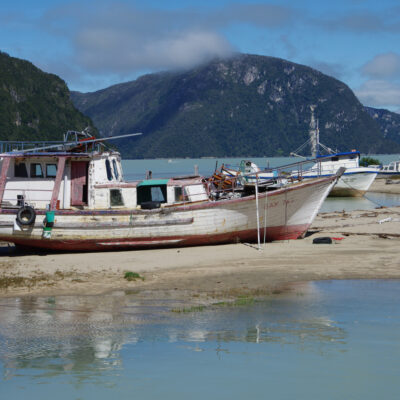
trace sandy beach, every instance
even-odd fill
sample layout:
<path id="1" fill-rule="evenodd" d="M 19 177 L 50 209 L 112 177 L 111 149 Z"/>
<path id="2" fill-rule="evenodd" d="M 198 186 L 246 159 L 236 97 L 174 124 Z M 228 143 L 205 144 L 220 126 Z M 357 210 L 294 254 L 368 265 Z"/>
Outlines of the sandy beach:
<path id="1" fill-rule="evenodd" d="M 41 295 L 46 296 L 79 294 L 94 295 L 116 290 L 138 291 L 151 294 L 155 291 L 172 292 L 179 297 L 232 297 L 242 294 L 267 294 L 280 289 L 291 283 L 327 279 L 400 279 L 400 206 L 365 211 L 321 213 L 317 216 L 306 238 L 297 240 L 267 243 L 258 250 L 256 244 L 237 244 L 136 251 L 85 253 L 22 254 L 6 243 L 0 249 L 0 296 Z M 327 236 L 334 238 L 332 244 L 313 244 L 313 238 Z M 124 276 L 127 271 L 139 273 L 144 280 L 127 281 Z"/>

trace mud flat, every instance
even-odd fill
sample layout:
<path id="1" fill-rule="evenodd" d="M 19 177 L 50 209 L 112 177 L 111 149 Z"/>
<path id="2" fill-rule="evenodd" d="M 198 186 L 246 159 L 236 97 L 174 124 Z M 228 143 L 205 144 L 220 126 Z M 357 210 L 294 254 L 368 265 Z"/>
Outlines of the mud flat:
<path id="1" fill-rule="evenodd" d="M 400 194 L 400 179 L 375 179 L 369 190 L 369 192 L 383 193 L 394 194 Z"/>
<path id="2" fill-rule="evenodd" d="M 400 279 L 400 207 L 364 211 L 323 213 L 318 215 L 306 239 L 268 243 L 259 250 L 255 244 L 237 244 L 123 252 L 27 254 L 19 253 L 14 247 L 4 244 L 0 249 L 0 296 L 42 295 L 46 296 L 84 294 L 93 295 L 116 290 L 145 293 L 150 296 L 162 293 L 183 298 L 233 297 L 244 294 L 266 294 L 282 289 L 285 285 L 312 280 L 335 279 Z M 334 238 L 332 244 L 313 244 L 313 239 L 321 236 Z M 127 271 L 138 273 L 140 278 L 129 281 L 123 277 Z"/>

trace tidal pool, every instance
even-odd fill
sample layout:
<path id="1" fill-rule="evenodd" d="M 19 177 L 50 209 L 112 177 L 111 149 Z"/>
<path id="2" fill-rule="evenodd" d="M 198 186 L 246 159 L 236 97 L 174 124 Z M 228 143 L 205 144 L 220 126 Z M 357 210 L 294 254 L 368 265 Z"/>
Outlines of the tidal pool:
<path id="1" fill-rule="evenodd" d="M 249 398 L 296 399 L 397 399 L 400 392 L 400 281 L 367 281 L 333 281 L 313 282 L 294 287 L 293 291 L 242 306 L 215 305 L 196 312 L 171 312 L 176 305 L 173 299 L 144 300 L 136 294 L 117 293 L 92 297 L 32 297 L 0 299 L 0 395 L 1 399 L 173 399 L 238 399 Z"/>

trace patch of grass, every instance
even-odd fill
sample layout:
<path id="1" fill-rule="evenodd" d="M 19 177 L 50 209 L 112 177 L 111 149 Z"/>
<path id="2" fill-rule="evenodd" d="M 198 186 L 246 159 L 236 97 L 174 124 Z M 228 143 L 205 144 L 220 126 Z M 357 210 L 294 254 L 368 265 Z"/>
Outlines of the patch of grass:
<path id="1" fill-rule="evenodd" d="M 252 297 L 246 296 L 240 296 L 233 301 L 225 301 L 221 302 L 213 303 L 213 306 L 224 307 L 246 306 L 254 304 L 257 301 Z"/>
<path id="2" fill-rule="evenodd" d="M 251 305 L 255 303 L 255 299 L 253 297 L 241 296 L 235 300 L 233 304 L 235 306 L 244 306 Z"/>
<path id="3" fill-rule="evenodd" d="M 7 289 L 11 287 L 26 287 L 30 288 L 36 285 L 36 284 L 46 282 L 48 285 L 53 284 L 49 280 L 49 275 L 40 275 L 32 277 L 26 277 L 14 275 L 12 276 L 0 276 L 0 289 Z"/>
<path id="4" fill-rule="evenodd" d="M 205 308 L 205 306 L 200 305 L 198 306 L 192 306 L 188 308 L 178 309 L 173 309 L 170 311 L 177 313 L 185 313 L 200 312 L 204 310 Z"/>
<path id="5" fill-rule="evenodd" d="M 24 286 L 27 280 L 26 278 L 19 276 L 5 276 L 0 278 L 0 288 L 4 288 L 3 289 L 7 288 L 11 286 L 13 287 Z"/>
<path id="6" fill-rule="evenodd" d="M 141 279 L 143 281 L 146 279 L 140 275 L 141 274 L 134 272 L 128 271 L 124 273 L 124 278 L 129 281 L 136 281 L 137 279 Z"/>

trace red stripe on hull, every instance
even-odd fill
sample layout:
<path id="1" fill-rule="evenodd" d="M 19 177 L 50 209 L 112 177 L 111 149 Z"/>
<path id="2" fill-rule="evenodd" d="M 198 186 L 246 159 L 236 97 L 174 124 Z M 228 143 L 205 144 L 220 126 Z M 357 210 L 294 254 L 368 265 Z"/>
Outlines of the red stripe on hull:
<path id="1" fill-rule="evenodd" d="M 8 236 L 1 237 L 1 240 L 8 241 L 18 245 L 51 250 L 72 251 L 100 251 L 130 249 L 137 249 L 190 246 L 231 243 L 244 242 L 242 241 L 253 242 L 257 241 L 257 230 L 252 230 L 220 234 L 158 237 L 136 238 L 102 239 L 74 240 L 40 239 L 35 239 L 26 237 Z M 300 237 L 308 230 L 309 224 L 300 225 L 271 227 L 267 228 L 266 233 L 266 241 L 295 239 Z M 261 228 L 260 235 L 262 242 L 264 235 L 264 229 Z"/>

